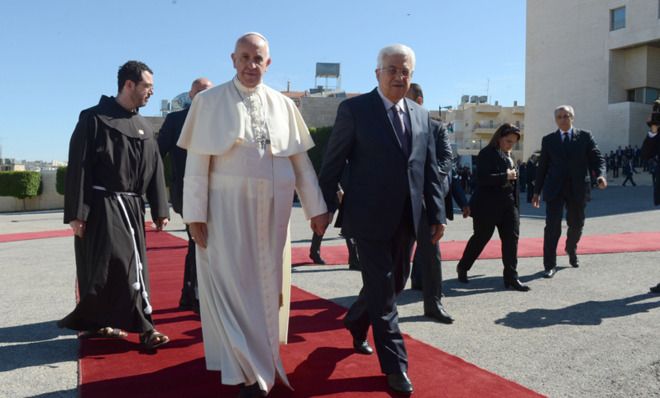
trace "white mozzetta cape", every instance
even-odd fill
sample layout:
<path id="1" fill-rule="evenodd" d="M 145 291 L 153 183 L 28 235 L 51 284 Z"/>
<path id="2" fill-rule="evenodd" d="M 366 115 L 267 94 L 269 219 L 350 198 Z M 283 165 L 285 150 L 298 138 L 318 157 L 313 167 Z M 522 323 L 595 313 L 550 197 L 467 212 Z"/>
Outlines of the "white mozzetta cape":
<path id="1" fill-rule="evenodd" d="M 220 156 L 231 148 L 250 122 L 249 116 L 240 94 L 235 84 L 241 84 L 235 79 L 199 93 L 195 97 L 185 122 L 177 145 L 188 150 L 200 154 Z M 315 145 L 303 119 L 292 100 L 275 90 L 261 83 L 258 88 L 264 92 L 265 104 L 265 113 L 268 117 L 268 129 L 270 136 L 272 155 L 279 157 L 286 157 L 306 151 Z"/>

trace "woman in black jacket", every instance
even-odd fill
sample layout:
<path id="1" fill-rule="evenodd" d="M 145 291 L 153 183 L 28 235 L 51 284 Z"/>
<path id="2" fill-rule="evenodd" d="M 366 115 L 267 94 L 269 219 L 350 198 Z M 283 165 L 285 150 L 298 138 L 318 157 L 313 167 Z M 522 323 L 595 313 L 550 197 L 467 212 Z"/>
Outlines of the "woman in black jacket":
<path id="1" fill-rule="evenodd" d="M 468 283 L 468 272 L 492 236 L 496 227 L 502 243 L 502 259 L 504 266 L 504 286 L 519 291 L 527 291 L 531 289 L 519 281 L 517 271 L 517 250 L 519 235 L 519 192 L 517 171 L 511 155 L 512 148 L 520 140 L 520 130 L 507 122 L 499 127 L 486 147 L 480 151 L 477 160 L 477 188 L 470 200 L 470 209 L 473 220 L 473 234 L 467 244 L 462 257 L 457 266 L 458 278 L 461 283 Z"/>

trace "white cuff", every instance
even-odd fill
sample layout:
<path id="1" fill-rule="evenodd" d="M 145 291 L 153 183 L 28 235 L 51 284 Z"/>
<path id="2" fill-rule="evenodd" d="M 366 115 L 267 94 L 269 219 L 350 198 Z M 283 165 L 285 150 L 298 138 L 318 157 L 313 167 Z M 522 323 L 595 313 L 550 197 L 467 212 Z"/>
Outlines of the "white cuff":
<path id="1" fill-rule="evenodd" d="M 185 176 L 184 181 L 183 208 L 183 221 L 187 224 L 194 222 L 207 222 L 208 196 L 208 176 Z"/>

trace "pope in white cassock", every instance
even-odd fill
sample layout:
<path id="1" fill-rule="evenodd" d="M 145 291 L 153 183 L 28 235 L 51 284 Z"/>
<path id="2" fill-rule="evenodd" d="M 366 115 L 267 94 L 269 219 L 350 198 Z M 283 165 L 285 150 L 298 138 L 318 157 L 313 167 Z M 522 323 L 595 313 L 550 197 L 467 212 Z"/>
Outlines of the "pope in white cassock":
<path id="1" fill-rule="evenodd" d="M 303 119 L 290 99 L 263 84 L 262 78 L 271 62 L 267 39 L 258 33 L 248 33 L 239 38 L 231 58 L 237 74 L 231 81 L 202 92 L 195 96 L 177 145 L 188 150 L 184 182 L 183 216 L 197 245 L 197 266 L 202 327 L 207 369 L 221 371 L 221 383 L 229 385 L 241 385 L 240 397 L 265 396 L 272 388 L 277 378 L 290 387 L 279 355 L 279 342 L 286 343 L 290 284 L 290 249 L 288 231 L 294 188 L 298 194 L 312 229 L 322 235 L 328 224 L 327 209 L 317 182 L 316 174 L 306 152 L 314 145 Z"/>

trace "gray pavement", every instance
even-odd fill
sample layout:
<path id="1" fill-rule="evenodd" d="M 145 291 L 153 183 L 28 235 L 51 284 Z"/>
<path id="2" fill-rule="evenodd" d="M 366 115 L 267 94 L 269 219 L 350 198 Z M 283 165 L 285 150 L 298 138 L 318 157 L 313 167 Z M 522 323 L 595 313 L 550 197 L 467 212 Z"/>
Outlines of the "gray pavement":
<path id="1" fill-rule="evenodd" d="M 445 296 L 443 303 L 457 321 L 452 325 L 437 324 L 423 317 L 421 293 L 405 290 L 399 301 L 401 328 L 405 333 L 474 364 L 551 397 L 660 397 L 660 296 L 648 294 L 648 288 L 660 281 L 660 252 L 594 255 L 582 255 L 580 269 L 570 269 L 564 256 L 559 258 L 561 270 L 552 281 L 541 278 L 542 263 L 539 258 L 521 258 L 519 266 L 521 279 L 532 287 L 532 292 L 522 293 L 503 290 L 500 260 L 478 260 L 470 274 L 471 284 L 457 284 L 455 271 L 456 261 L 445 261 L 443 265 Z M 77 341 L 74 334 L 56 328 L 54 322 L 73 308 L 75 275 L 71 237 L 0 243 L 0 269 L 4 280 L 0 289 L 0 397 L 77 397 Z M 636 175 L 644 186 L 620 187 L 616 179 L 606 191 L 597 191 L 588 207 L 585 235 L 646 231 L 660 231 L 660 208 L 656 210 L 651 204 L 651 189 L 643 175 Z M 344 266 L 311 266 L 295 269 L 292 280 L 296 286 L 345 306 L 350 305 L 360 287 L 360 275 Z M 0 214 L 0 234 L 64 229 L 61 212 Z M 544 210 L 522 205 L 521 237 L 543 236 Z M 294 207 L 291 229 L 293 246 L 307 246 L 312 235 L 299 207 Z M 450 223 L 444 240 L 466 240 L 471 235 L 471 220 L 459 219 Z M 175 216 L 168 229 L 177 236 L 184 236 L 181 220 Z M 344 244 L 333 228 L 326 236 L 325 244 Z"/>

